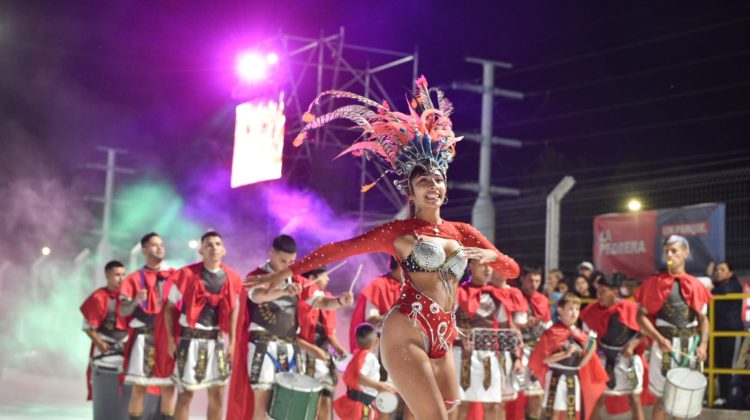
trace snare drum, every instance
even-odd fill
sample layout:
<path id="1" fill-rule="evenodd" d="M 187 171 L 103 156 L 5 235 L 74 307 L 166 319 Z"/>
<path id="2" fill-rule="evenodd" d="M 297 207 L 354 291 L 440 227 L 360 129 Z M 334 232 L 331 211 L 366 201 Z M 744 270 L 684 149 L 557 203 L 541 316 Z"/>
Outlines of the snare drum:
<path id="1" fill-rule="evenodd" d="M 92 385 L 93 415 L 94 420 L 125 420 L 129 418 L 128 409 L 131 391 L 131 386 L 125 383 L 120 394 L 119 372 L 117 368 L 108 368 L 100 365 L 92 364 L 92 371 L 91 375 Z"/>
<path id="2" fill-rule="evenodd" d="M 374 402 L 374 404 L 377 410 L 382 413 L 387 414 L 395 411 L 398 405 L 398 400 L 397 396 L 393 393 L 388 391 L 383 391 L 378 394 Z"/>
<path id="3" fill-rule="evenodd" d="M 317 414 L 319 395 L 323 387 L 320 383 L 311 377 L 290 372 L 282 372 L 275 375 L 275 382 L 273 388 L 273 394 L 268 414 L 272 420 L 314 420 Z"/>
<path id="4" fill-rule="evenodd" d="M 662 404 L 665 411 L 673 417 L 688 418 L 693 418 L 699 416 L 702 410 L 703 399 L 707 382 L 706 377 L 700 372 L 687 368 L 674 368 L 667 372 Z"/>

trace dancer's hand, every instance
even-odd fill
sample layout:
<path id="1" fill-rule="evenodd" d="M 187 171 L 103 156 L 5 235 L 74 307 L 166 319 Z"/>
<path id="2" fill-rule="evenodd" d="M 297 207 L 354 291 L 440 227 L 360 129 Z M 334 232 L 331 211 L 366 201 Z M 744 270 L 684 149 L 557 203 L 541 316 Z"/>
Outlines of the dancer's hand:
<path id="1" fill-rule="evenodd" d="M 663 355 L 667 355 L 668 353 L 672 352 L 672 344 L 671 340 L 669 340 L 663 337 L 660 337 L 662 338 L 658 340 L 658 346 L 660 350 L 661 350 Z"/>
<path id="2" fill-rule="evenodd" d="M 291 296 L 298 295 L 302 292 L 302 288 L 299 284 L 295 283 L 290 283 L 283 289 L 286 295 Z"/>
<path id="3" fill-rule="evenodd" d="M 322 359 L 320 360 L 326 361 L 330 360 L 330 355 L 331 354 L 319 347 L 315 346 L 314 350 L 314 354 L 317 359 Z"/>
<path id="4" fill-rule="evenodd" d="M 707 358 L 707 346 L 704 344 L 706 343 L 702 343 L 697 347 L 695 355 L 697 361 L 700 362 L 705 361 Z"/>
<path id="5" fill-rule="evenodd" d="M 168 354 L 172 359 L 176 359 L 176 355 L 177 349 L 176 343 L 173 337 L 169 337 L 168 340 Z"/>
<path id="6" fill-rule="evenodd" d="M 227 342 L 228 344 L 224 349 L 225 356 L 225 360 L 231 362 L 233 358 L 234 348 L 234 341 L 230 337 Z"/>
<path id="7" fill-rule="evenodd" d="M 137 291 L 135 298 L 136 300 L 139 304 L 146 300 L 148 295 L 148 291 L 145 289 L 141 289 Z"/>
<path id="8" fill-rule="evenodd" d="M 624 357 L 629 358 L 631 358 L 634 354 L 634 346 L 630 345 L 626 345 L 623 349 L 621 353 Z"/>
<path id="9" fill-rule="evenodd" d="M 347 291 L 338 296 L 337 301 L 344 307 L 348 307 L 353 305 L 354 301 L 353 294 Z"/>
<path id="10" fill-rule="evenodd" d="M 110 348 L 109 343 L 100 339 L 94 342 L 95 346 L 97 347 L 100 352 L 104 353 L 108 352 Z"/>
<path id="11" fill-rule="evenodd" d="M 396 394 L 399 392 L 393 387 L 392 387 L 390 383 L 384 382 L 378 382 L 378 386 L 375 388 L 380 392 L 390 392 Z"/>
<path id="12" fill-rule="evenodd" d="M 290 277 L 288 270 L 283 270 L 277 272 L 254 276 L 250 276 L 246 277 L 243 283 L 243 287 L 251 287 L 262 283 L 266 283 L 277 282 L 286 277 Z"/>
<path id="13" fill-rule="evenodd" d="M 523 372 L 523 367 L 522 363 L 520 359 L 516 359 L 513 364 L 513 372 L 519 374 Z"/>
<path id="14" fill-rule="evenodd" d="M 496 252 L 492 250 L 474 247 L 463 247 L 464 256 L 468 259 L 473 259 L 478 260 L 479 264 L 489 263 L 497 261 L 498 256 Z"/>

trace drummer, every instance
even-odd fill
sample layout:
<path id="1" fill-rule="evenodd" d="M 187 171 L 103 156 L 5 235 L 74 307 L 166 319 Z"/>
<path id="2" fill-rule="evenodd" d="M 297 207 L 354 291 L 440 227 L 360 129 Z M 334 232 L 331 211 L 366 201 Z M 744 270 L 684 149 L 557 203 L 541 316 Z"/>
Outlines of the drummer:
<path id="1" fill-rule="evenodd" d="M 511 353 L 520 350 L 515 334 L 499 339 L 502 332 L 497 329 L 502 328 L 509 332 L 509 308 L 513 306 L 509 288 L 495 287 L 489 284 L 493 271 L 490 267 L 472 259 L 468 265 L 471 275 L 470 280 L 459 288 L 457 294 L 458 309 L 456 314 L 457 324 L 463 333 L 462 338 L 453 349 L 459 382 L 459 395 L 462 402 L 458 410 L 449 414 L 453 419 L 466 418 L 469 402 L 483 403 L 483 418 L 492 420 L 504 417 L 504 400 L 516 399 L 515 391 L 504 386 L 511 371 L 520 373 L 522 369 L 520 355 L 512 357 Z"/>
<path id="2" fill-rule="evenodd" d="M 701 362 L 706 360 L 709 327 L 707 314 L 707 304 L 711 297 L 710 292 L 694 277 L 686 273 L 685 264 L 690 254 L 689 244 L 686 238 L 676 235 L 671 235 L 664 241 L 663 254 L 668 270 L 653 276 L 644 281 L 636 291 L 634 296 L 639 305 L 637 320 L 643 332 L 653 340 L 651 351 L 649 375 L 649 389 L 657 398 L 652 418 L 656 420 L 666 419 L 667 414 L 662 407 L 666 374 L 668 370 L 678 367 L 698 368 Z"/>
<path id="3" fill-rule="evenodd" d="M 346 395 L 339 397 L 334 403 L 334 410 L 341 420 L 352 420 L 375 419 L 375 413 L 371 406 L 380 392 L 389 392 L 394 394 L 397 392 L 386 382 L 380 381 L 380 364 L 377 357 L 372 350 L 377 347 L 379 341 L 376 329 L 372 324 L 364 323 L 356 327 L 355 334 L 358 348 L 354 351 L 353 356 L 344 373 L 343 380 L 347 388 Z"/>
<path id="4" fill-rule="evenodd" d="M 92 339 L 89 364 L 87 372 L 88 392 L 88 400 L 94 399 L 94 419 L 101 419 L 126 418 L 129 395 L 120 395 L 117 380 L 92 385 L 92 369 L 96 372 L 108 372 L 116 377 L 122 372 L 123 360 L 123 348 L 128 336 L 125 320 L 117 315 L 118 297 L 120 287 L 125 276 L 125 267 L 120 261 L 112 260 L 105 265 L 106 286 L 95 290 L 81 305 L 80 310 L 84 317 L 83 330 Z"/>
<path id="5" fill-rule="evenodd" d="M 278 284 L 264 283 L 252 283 L 253 277 L 284 270 L 296 260 L 297 244 L 293 237 L 283 234 L 273 239 L 268 255 L 268 260 L 246 276 L 252 284 L 240 298 L 240 308 L 237 326 L 237 334 L 240 346 L 234 360 L 235 371 L 231 380 L 227 418 L 265 418 L 269 406 L 276 373 L 284 371 L 302 372 L 302 361 L 300 356 L 297 337 L 299 322 L 297 313 L 300 300 L 315 308 L 331 310 L 353 305 L 352 293 L 346 292 L 337 297 L 315 294 L 316 287 L 309 285 L 309 281 L 301 276 L 294 276 L 283 279 Z"/>
<path id="6" fill-rule="evenodd" d="M 620 299 L 619 288 L 621 287 L 622 275 L 615 274 L 611 276 L 605 276 L 599 281 L 597 291 L 597 302 L 582 309 L 581 316 L 584 332 L 594 331 L 598 336 L 598 344 L 601 350 L 600 359 L 609 379 L 603 397 L 598 400 L 591 419 L 598 420 L 605 396 L 617 396 L 628 395 L 634 420 L 644 420 L 644 413 L 640 397 L 642 391 L 644 367 L 640 354 L 635 354 L 643 340 L 637 320 L 638 305 L 634 301 Z"/>
<path id="7" fill-rule="evenodd" d="M 323 385 L 319 400 L 318 419 L 330 419 L 332 414 L 332 399 L 334 389 L 338 381 L 336 368 L 333 363 L 329 347 L 333 348 L 337 356 L 342 356 L 346 353 L 336 336 L 336 328 L 337 324 L 335 310 L 319 309 L 312 306 L 306 301 L 300 301 L 298 305 L 298 319 L 300 328 L 297 339 L 300 346 L 304 351 L 305 366 L 304 370 L 305 374 L 315 379 Z M 323 296 L 336 299 L 327 289 L 330 279 L 325 267 L 321 267 L 302 274 L 313 285 L 309 286 L 313 292 L 313 298 Z"/>

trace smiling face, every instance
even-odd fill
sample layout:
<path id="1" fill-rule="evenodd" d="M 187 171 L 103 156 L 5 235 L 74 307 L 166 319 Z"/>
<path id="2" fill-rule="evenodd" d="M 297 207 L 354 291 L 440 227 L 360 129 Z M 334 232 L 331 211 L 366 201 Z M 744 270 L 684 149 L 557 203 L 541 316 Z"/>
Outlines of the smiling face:
<path id="1" fill-rule="evenodd" d="M 410 191 L 409 196 L 414 202 L 416 209 L 432 209 L 439 208 L 445 202 L 446 186 L 446 180 L 442 173 L 436 170 L 432 172 L 428 172 L 419 166 L 412 174 L 410 178 Z"/>

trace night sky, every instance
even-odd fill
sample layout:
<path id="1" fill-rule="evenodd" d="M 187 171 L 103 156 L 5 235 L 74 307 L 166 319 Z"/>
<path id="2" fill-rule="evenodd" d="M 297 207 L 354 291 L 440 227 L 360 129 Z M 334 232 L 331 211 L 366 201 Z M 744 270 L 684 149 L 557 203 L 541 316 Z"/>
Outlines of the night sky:
<path id="1" fill-rule="evenodd" d="M 5 1 L 0 4 L 0 121 L 0 184 L 20 179 L 60 179 L 65 187 L 85 195 L 101 192 L 101 176 L 81 168 L 83 163 L 103 161 L 103 154 L 93 149 L 100 144 L 129 150 L 122 163 L 144 175 L 168 180 L 184 191 L 195 188 L 195 177 L 211 178 L 216 167 L 229 167 L 233 128 L 232 61 L 237 50 L 279 33 L 315 37 L 345 28 L 347 43 L 407 52 L 419 47 L 420 71 L 435 85 L 448 86 L 455 81 L 479 82 L 481 67 L 463 62 L 465 56 L 478 56 L 514 63 L 515 69 L 497 73 L 497 85 L 526 93 L 524 101 L 497 100 L 495 135 L 520 139 L 525 146 L 519 150 L 496 148 L 492 174 L 495 184 L 521 188 L 524 195 L 550 189 L 565 174 L 574 174 L 579 181 L 598 182 L 626 174 L 632 182 L 654 177 L 653 169 L 667 169 L 657 175 L 666 177 L 733 167 L 747 167 L 750 149 L 745 143 L 750 89 L 750 5 L 746 2 L 635 1 L 631 2 L 381 1 L 232 1 L 210 2 L 160 0 L 152 1 Z M 479 130 L 480 96 L 448 89 L 457 110 L 453 121 L 458 132 Z M 450 174 L 453 181 L 476 181 L 478 146 L 465 140 Z M 466 220 L 473 196 L 458 192 L 452 196 L 452 215 Z M 382 80 L 399 99 L 410 81 L 400 75 Z M 335 207 L 350 208 L 353 203 L 334 199 L 330 200 Z"/>

